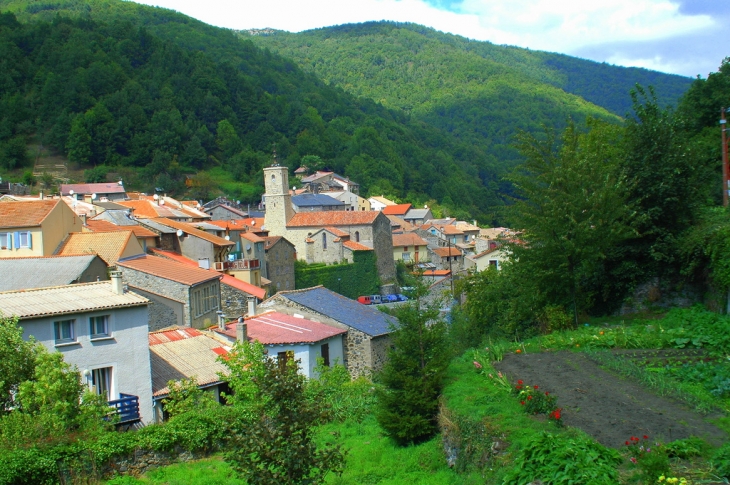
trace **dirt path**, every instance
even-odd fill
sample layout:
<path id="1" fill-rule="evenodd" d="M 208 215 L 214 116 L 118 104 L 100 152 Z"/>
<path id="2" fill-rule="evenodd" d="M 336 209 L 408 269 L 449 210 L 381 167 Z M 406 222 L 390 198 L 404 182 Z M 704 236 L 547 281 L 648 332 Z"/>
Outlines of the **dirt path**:
<path id="1" fill-rule="evenodd" d="M 507 375 L 514 384 L 520 378 L 527 385 L 536 385 L 556 396 L 559 406 L 563 408 L 563 420 L 566 425 L 580 428 L 603 445 L 619 449 L 629 437 L 647 435 L 651 438 L 667 442 L 696 435 L 718 445 L 727 440 L 726 433 L 708 422 L 706 418 L 675 401 L 654 395 L 639 384 L 605 371 L 583 354 L 562 351 L 533 354 L 507 354 L 502 361 L 495 364 L 495 368 Z"/>

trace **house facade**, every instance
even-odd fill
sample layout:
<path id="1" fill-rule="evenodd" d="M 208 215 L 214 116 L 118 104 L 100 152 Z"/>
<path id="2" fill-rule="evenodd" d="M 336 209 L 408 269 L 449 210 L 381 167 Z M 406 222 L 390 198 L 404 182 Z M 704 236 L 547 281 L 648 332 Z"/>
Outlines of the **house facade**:
<path id="1" fill-rule="evenodd" d="M 393 234 L 393 256 L 396 261 L 402 261 L 407 264 L 413 264 L 430 260 L 428 253 L 427 241 L 414 233 L 402 233 L 400 234 Z"/>
<path id="2" fill-rule="evenodd" d="M 17 316 L 25 338 L 34 337 L 51 352 L 57 351 L 62 353 L 65 361 L 77 367 L 85 384 L 94 392 L 105 395 L 110 402 L 126 395 L 137 396 L 142 423 L 148 423 L 153 421 L 151 374 L 149 351 L 146 337 L 148 330 L 148 300 L 140 295 L 123 289 L 120 275 L 112 274 L 112 281 L 79 284 L 66 286 L 5 292 L 0 293 L 0 312 L 7 316 Z"/>
<path id="3" fill-rule="evenodd" d="M 295 289 L 295 270 L 294 263 L 296 259 L 296 250 L 293 244 L 281 236 L 270 236 L 264 238 L 267 277 L 271 282 L 272 287 L 278 291 L 291 290 Z"/>
<path id="4" fill-rule="evenodd" d="M 0 258 L 17 257 L 52 256 L 59 245 L 70 233 L 82 231 L 82 220 L 60 199 L 33 199 L 24 201 L 6 200 L 0 201 Z"/>

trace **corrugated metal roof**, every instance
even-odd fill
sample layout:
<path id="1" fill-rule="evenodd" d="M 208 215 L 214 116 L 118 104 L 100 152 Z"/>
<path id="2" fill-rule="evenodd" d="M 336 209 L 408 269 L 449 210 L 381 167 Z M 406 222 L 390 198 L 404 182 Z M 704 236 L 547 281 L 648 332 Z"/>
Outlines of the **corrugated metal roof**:
<path id="1" fill-rule="evenodd" d="M 169 394 L 168 382 L 191 377 L 195 377 L 199 386 L 209 385 L 220 381 L 219 373 L 225 374 L 229 371 L 218 359 L 220 355 L 227 353 L 230 347 L 224 345 L 219 341 L 203 334 L 194 329 L 178 328 L 178 329 L 152 333 L 149 335 L 153 396 L 158 397 Z"/>
<path id="2" fill-rule="evenodd" d="M 61 200 L 56 198 L 55 200 L 22 200 L 24 201 L 6 200 L 0 201 L 0 228 L 11 228 L 32 227 L 39 226 L 42 222 Z"/>
<path id="3" fill-rule="evenodd" d="M 173 228 L 177 230 L 181 230 L 186 233 L 212 243 L 218 246 L 235 246 L 234 242 L 225 239 L 206 232 L 195 227 L 195 223 L 191 224 L 172 220 L 165 218 L 154 218 L 153 222 Z"/>
<path id="4" fill-rule="evenodd" d="M 35 317 L 76 313 L 93 311 L 105 309 L 146 305 L 148 299 L 129 291 L 119 295 L 113 291 L 109 281 L 47 288 L 0 292 L 0 312 L 7 316 L 18 316 L 21 320 Z"/>
<path id="5" fill-rule="evenodd" d="M 246 319 L 248 340 L 255 340 L 267 345 L 310 343 L 318 342 L 338 335 L 345 334 L 346 330 L 327 325 L 304 318 L 300 318 L 277 312 L 268 312 Z M 226 324 L 226 335 L 236 338 L 236 322 Z"/>
<path id="6" fill-rule="evenodd" d="M 173 281 L 188 285 L 193 285 L 216 279 L 220 279 L 220 275 L 216 272 L 210 271 L 168 259 L 152 256 L 143 256 L 122 260 L 117 263 L 119 267 L 133 269 L 139 271 Z"/>
<path id="7" fill-rule="evenodd" d="M 377 336 L 390 333 L 392 325 L 398 325 L 398 320 L 394 317 L 390 316 L 372 307 L 364 305 L 319 286 L 303 290 L 299 290 L 280 292 L 279 295 L 342 323 L 372 336 Z"/>
<path id="8" fill-rule="evenodd" d="M 98 256 L 94 255 L 83 255 L 79 256 L 65 256 L 14 258 L 0 259 L 0 274 L 6 276 L 0 278 L 0 292 L 67 285 L 76 281 Z"/>

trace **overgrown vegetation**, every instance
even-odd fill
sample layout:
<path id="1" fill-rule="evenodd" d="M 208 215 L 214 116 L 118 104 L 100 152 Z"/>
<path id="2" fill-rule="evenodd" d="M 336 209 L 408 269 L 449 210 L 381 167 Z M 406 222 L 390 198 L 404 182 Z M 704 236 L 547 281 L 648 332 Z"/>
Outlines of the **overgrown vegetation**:
<path id="1" fill-rule="evenodd" d="M 300 260 L 295 261 L 295 280 L 297 289 L 322 285 L 333 291 L 353 299 L 359 296 L 379 293 L 380 282 L 377 270 L 377 258 L 374 251 L 353 251 L 353 264 L 345 262 L 337 264 L 313 263 L 309 264 Z"/>

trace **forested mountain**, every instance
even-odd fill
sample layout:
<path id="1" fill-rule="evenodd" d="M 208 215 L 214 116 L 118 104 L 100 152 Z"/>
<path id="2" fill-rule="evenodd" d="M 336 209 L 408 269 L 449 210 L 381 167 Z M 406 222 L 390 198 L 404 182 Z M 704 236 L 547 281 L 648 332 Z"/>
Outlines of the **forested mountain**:
<path id="1" fill-rule="evenodd" d="M 637 84 L 654 87 L 661 102 L 674 105 L 693 80 L 688 78 L 635 68 L 626 68 L 593 62 L 563 55 L 474 41 L 414 24 L 386 22 L 371 22 L 318 29 L 294 34 L 271 30 L 267 34 L 249 36 L 253 41 L 297 62 L 302 68 L 349 92 L 375 100 L 386 106 L 402 110 L 434 126 L 440 127 L 479 146 L 486 146 L 501 164 L 518 158 L 513 146 L 514 134 L 519 130 L 533 131 L 542 124 L 562 127 L 568 118 L 581 122 L 586 116 L 609 117 L 599 106 L 619 116 L 625 116 L 631 109 L 630 91 Z"/>
<path id="2" fill-rule="evenodd" d="M 185 175 L 199 174 L 192 195 L 204 199 L 220 190 L 235 198 L 255 203 L 262 191 L 261 168 L 270 162 L 274 143 L 281 162 L 295 169 L 305 156 L 318 156 L 323 164 L 360 182 L 365 193 L 382 193 L 420 203 L 433 199 L 451 209 L 452 215 L 490 221 L 510 189 L 501 176 L 518 158 L 510 144 L 517 129 L 538 130 L 541 124 L 563 127 L 569 117 L 579 122 L 589 115 L 616 121 L 620 118 L 561 89 L 558 71 L 543 64 L 530 78 L 526 64 L 514 62 L 515 56 L 527 56 L 536 67 L 538 63 L 527 50 L 499 48 L 509 70 L 496 61 L 453 48 L 468 41 L 452 36 L 451 44 L 431 39 L 437 34 L 423 27 L 376 24 L 377 28 L 400 33 L 404 42 L 380 39 L 402 48 L 411 40 L 410 50 L 422 56 L 410 63 L 410 77 L 390 84 L 394 95 L 408 101 L 403 105 L 371 92 L 348 93 L 352 86 L 337 87 L 329 76 L 323 80 L 270 49 L 259 49 L 251 39 L 228 30 L 212 27 L 172 11 L 115 0 L 50 0 L 42 2 L 0 0 L 0 121 L 0 172 L 31 165 L 24 147 L 33 138 L 54 149 L 82 168 L 96 167 L 89 176 L 101 178 L 106 171 L 123 173 L 127 187 L 149 191 L 157 187 L 173 193 L 185 191 Z M 355 77 L 376 79 L 392 71 L 372 68 L 376 60 L 358 70 Z M 363 36 L 359 57 L 375 55 L 365 47 L 378 40 Z M 338 57 L 322 52 L 321 61 L 334 64 Z M 464 77 L 464 84 L 444 75 L 446 70 Z M 382 66 L 389 65 L 391 57 L 381 48 Z M 473 49 L 486 49 L 491 45 L 475 42 Z"/>

